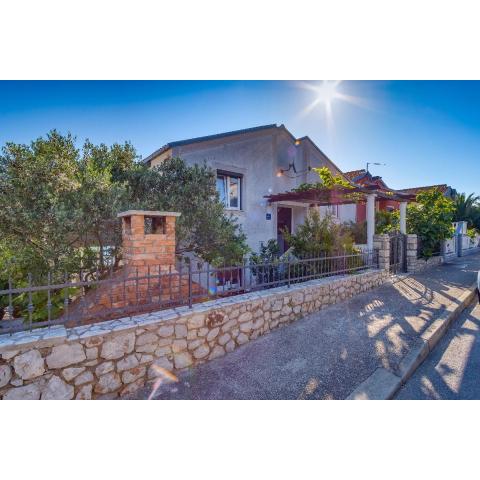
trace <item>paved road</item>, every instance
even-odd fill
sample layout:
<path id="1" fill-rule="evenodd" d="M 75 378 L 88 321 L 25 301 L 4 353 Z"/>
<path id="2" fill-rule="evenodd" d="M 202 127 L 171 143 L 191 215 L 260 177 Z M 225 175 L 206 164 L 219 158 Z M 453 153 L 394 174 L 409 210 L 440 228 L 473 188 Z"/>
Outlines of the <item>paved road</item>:
<path id="1" fill-rule="evenodd" d="M 473 283 L 480 266 L 480 255 L 473 255 L 417 275 L 398 277 L 392 282 L 336 305 L 331 306 L 246 344 L 231 353 L 181 373 L 179 383 L 163 387 L 156 398 L 165 399 L 343 399 L 380 366 L 395 371 L 400 362 L 424 330 Z M 148 398 L 149 387 L 136 394 L 136 398 Z"/>
<path id="2" fill-rule="evenodd" d="M 397 395 L 396 399 L 480 399 L 480 306 L 476 300 L 452 325 L 450 329 L 434 350 Z"/>

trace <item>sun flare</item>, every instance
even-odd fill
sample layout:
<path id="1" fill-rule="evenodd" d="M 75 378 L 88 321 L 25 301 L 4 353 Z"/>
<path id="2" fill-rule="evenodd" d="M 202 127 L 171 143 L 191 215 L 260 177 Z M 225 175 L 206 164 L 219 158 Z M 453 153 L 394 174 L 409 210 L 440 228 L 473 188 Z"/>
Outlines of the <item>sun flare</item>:
<path id="1" fill-rule="evenodd" d="M 340 81 L 327 81 L 325 80 L 321 82 L 303 82 L 299 84 L 299 87 L 312 91 L 314 95 L 312 102 L 305 107 L 300 114 L 303 116 L 312 112 L 313 110 L 318 108 L 323 109 L 325 116 L 326 122 L 328 129 L 333 128 L 333 105 L 338 102 L 345 102 L 354 105 L 358 107 L 367 108 L 368 106 L 367 102 L 362 98 L 353 96 L 345 93 L 339 88 L 342 82 Z"/>
<path id="2" fill-rule="evenodd" d="M 316 87 L 317 97 L 317 103 L 323 103 L 326 105 L 332 102 L 339 94 L 337 90 L 337 85 L 338 87 L 339 82 L 332 82 L 324 81 L 320 86 Z"/>

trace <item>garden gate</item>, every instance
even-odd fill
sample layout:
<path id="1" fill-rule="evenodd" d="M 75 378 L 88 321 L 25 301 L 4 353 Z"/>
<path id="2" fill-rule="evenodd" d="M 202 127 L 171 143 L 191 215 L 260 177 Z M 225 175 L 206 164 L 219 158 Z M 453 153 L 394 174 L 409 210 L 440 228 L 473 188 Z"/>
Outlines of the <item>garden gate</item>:
<path id="1" fill-rule="evenodd" d="M 390 270 L 392 273 L 407 272 L 406 239 L 406 235 L 398 232 L 390 234 Z"/>

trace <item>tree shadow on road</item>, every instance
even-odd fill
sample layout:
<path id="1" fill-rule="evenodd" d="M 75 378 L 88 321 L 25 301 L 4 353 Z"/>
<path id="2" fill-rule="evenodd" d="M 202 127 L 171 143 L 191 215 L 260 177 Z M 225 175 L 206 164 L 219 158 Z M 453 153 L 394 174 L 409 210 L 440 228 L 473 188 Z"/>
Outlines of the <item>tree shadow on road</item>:
<path id="1" fill-rule="evenodd" d="M 399 393 L 397 398 L 402 399 L 480 399 L 480 309 L 476 301 L 473 306 L 453 323 L 450 330 L 433 351 L 422 366 L 416 372 Z"/>

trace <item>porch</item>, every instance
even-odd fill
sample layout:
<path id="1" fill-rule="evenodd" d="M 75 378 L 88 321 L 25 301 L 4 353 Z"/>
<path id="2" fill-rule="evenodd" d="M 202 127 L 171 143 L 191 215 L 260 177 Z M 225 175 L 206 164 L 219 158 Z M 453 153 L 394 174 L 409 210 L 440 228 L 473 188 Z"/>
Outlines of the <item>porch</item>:
<path id="1" fill-rule="evenodd" d="M 373 250 L 374 245 L 376 205 L 381 201 L 389 200 L 398 202 L 400 207 L 400 234 L 406 234 L 406 208 L 408 203 L 415 200 L 415 195 L 393 190 L 380 189 L 374 186 L 358 186 L 351 188 L 338 186 L 334 188 L 314 188 L 303 191 L 295 191 L 273 194 L 265 196 L 270 205 L 277 205 L 277 237 L 280 245 L 284 247 L 284 242 L 280 232 L 284 227 L 293 232 L 296 225 L 302 222 L 310 209 L 315 208 L 319 209 L 320 213 L 329 211 L 335 214 L 340 209 L 350 208 L 362 203 L 366 204 L 367 240 L 367 251 Z M 294 217 L 294 209 L 300 210 Z"/>

